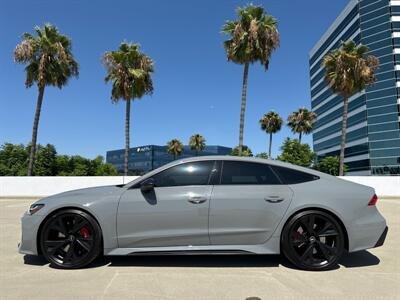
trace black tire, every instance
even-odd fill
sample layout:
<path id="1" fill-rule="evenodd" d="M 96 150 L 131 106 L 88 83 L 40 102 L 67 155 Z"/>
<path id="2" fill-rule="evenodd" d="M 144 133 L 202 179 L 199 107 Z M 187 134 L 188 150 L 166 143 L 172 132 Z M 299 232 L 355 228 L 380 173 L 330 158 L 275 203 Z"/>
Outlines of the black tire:
<path id="1" fill-rule="evenodd" d="M 44 256 L 51 265 L 58 268 L 69 269 L 81 268 L 89 264 L 98 257 L 101 251 L 102 240 L 102 236 L 100 227 L 94 218 L 85 212 L 77 209 L 66 209 L 57 212 L 50 216 L 45 222 L 41 231 L 40 242 L 41 249 Z"/>
<path id="2" fill-rule="evenodd" d="M 291 218 L 284 227 L 281 238 L 281 249 L 286 258 L 299 268 L 305 270 L 319 271 L 320 270 L 328 270 L 337 266 L 338 261 L 343 253 L 344 249 L 344 241 L 345 237 L 342 229 L 339 223 L 329 214 L 321 211 L 313 210 L 300 212 Z"/>

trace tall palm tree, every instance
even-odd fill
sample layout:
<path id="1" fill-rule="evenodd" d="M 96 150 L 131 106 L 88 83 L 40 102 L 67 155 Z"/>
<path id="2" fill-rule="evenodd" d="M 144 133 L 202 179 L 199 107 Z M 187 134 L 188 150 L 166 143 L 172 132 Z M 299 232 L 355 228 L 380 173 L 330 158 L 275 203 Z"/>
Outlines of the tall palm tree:
<path id="1" fill-rule="evenodd" d="M 301 144 L 302 134 L 310 134 L 312 131 L 313 127 L 313 123 L 316 119 L 317 118 L 317 114 L 303 107 L 289 115 L 287 120 L 287 124 L 291 129 L 293 133 L 298 133 L 299 135 L 299 141 Z"/>
<path id="2" fill-rule="evenodd" d="M 169 154 L 173 155 L 174 159 L 175 161 L 177 157 L 183 153 L 183 145 L 180 140 L 176 139 L 173 139 L 167 143 L 167 150 Z"/>
<path id="3" fill-rule="evenodd" d="M 79 73 L 79 67 L 72 54 L 71 47 L 71 40 L 66 36 L 61 34 L 56 27 L 50 24 L 45 24 L 43 28 L 36 26 L 34 29 L 36 35 L 25 33 L 22 35 L 23 41 L 17 45 L 14 51 L 14 60 L 19 63 L 26 64 L 25 70 L 26 74 L 25 86 L 28 88 L 36 84 L 38 88 L 38 96 L 33 125 L 31 145 L 29 155 L 28 176 L 32 176 L 36 151 L 39 121 L 44 93 L 46 86 L 54 86 L 60 89 L 67 84 L 69 78 L 73 76 L 77 77 Z"/>
<path id="4" fill-rule="evenodd" d="M 196 152 L 196 155 L 197 157 L 199 152 L 204 150 L 206 141 L 204 137 L 202 135 L 198 134 L 195 134 L 190 137 L 189 144 L 191 150 Z"/>
<path id="5" fill-rule="evenodd" d="M 363 45 L 356 45 L 355 42 L 350 40 L 351 41 L 343 42 L 339 49 L 335 49 L 325 56 L 323 60 L 323 65 L 326 71 L 325 78 L 333 92 L 343 96 L 343 107 L 342 130 L 339 161 L 340 159 L 339 171 L 339 175 L 343 177 L 344 171 L 344 155 L 346 139 L 347 122 L 348 114 L 348 99 L 356 93 L 361 91 L 371 84 L 375 83 L 375 72 L 379 65 L 379 60 L 375 57 L 366 55 L 369 49 Z"/>
<path id="6" fill-rule="evenodd" d="M 224 46 L 228 60 L 238 64 L 243 64 L 244 68 L 242 90 L 239 135 L 239 151 L 242 151 L 245 113 L 246 103 L 247 85 L 249 64 L 259 61 L 267 70 L 272 52 L 278 48 L 280 39 L 277 27 L 277 20 L 271 16 L 266 14 L 265 10 L 260 6 L 256 6 L 251 4 L 245 7 L 239 8 L 236 11 L 239 18 L 236 20 L 226 21 L 222 29 L 223 34 L 230 35 L 230 38 L 224 42 Z"/>
<path id="7" fill-rule="evenodd" d="M 128 166 L 130 142 L 130 112 L 131 100 L 139 99 L 145 95 L 153 94 L 153 85 L 151 76 L 154 71 L 153 62 L 151 58 L 140 51 L 140 46 L 137 44 L 122 42 L 118 50 L 106 52 L 103 56 L 103 63 L 107 70 L 106 82 L 112 82 L 111 100 L 115 103 L 122 99 L 126 101 L 125 124 L 125 147 L 124 170 L 125 177 L 128 174 Z"/>
<path id="8" fill-rule="evenodd" d="M 268 154 L 271 159 L 272 136 L 273 134 L 278 132 L 281 128 L 283 121 L 279 114 L 273 111 L 271 111 L 267 113 L 259 120 L 261 130 L 262 130 L 269 134 L 269 145 Z"/>

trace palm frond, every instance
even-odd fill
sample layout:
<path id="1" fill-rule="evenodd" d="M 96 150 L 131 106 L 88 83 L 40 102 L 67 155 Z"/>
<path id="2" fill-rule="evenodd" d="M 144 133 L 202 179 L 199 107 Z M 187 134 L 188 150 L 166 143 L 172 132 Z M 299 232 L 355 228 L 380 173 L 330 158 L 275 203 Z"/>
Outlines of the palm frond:
<path id="1" fill-rule="evenodd" d="M 105 78 L 105 82 L 112 82 L 113 85 L 111 98 L 115 101 L 119 99 L 129 100 L 132 99 L 138 99 L 146 94 L 150 95 L 153 91 L 153 85 L 151 76 L 154 71 L 153 61 L 146 55 L 140 52 L 140 46 L 137 44 L 122 42 L 118 50 L 104 53 L 102 60 L 104 65 L 107 70 L 107 74 Z"/>
<path id="2" fill-rule="evenodd" d="M 168 153 L 169 153 L 175 156 L 180 155 L 183 151 L 183 144 L 177 139 L 173 139 L 167 143 L 167 149 Z"/>
<path id="3" fill-rule="evenodd" d="M 281 128 L 283 123 L 283 119 L 279 116 L 279 114 L 273 111 L 266 113 L 259 121 L 260 126 L 261 130 L 262 130 L 268 133 L 274 133 L 279 132 Z"/>
<path id="4" fill-rule="evenodd" d="M 206 141 L 204 137 L 202 135 L 198 134 L 195 134 L 190 137 L 189 142 L 190 149 L 198 152 L 204 150 Z"/>
<path id="5" fill-rule="evenodd" d="M 345 97 L 348 97 L 362 90 L 367 86 L 375 82 L 375 72 L 379 66 L 379 59 L 373 56 L 366 56 L 366 53 L 370 50 L 365 45 L 356 45 L 355 42 L 350 40 L 341 44 L 340 48 L 333 50 L 323 58 L 323 66 L 326 70 L 325 75 L 325 79 L 333 91 Z"/>
<path id="6" fill-rule="evenodd" d="M 307 134 L 311 133 L 313 128 L 313 124 L 317 117 L 316 113 L 313 112 L 303 107 L 289 115 L 287 120 L 287 124 L 291 129 L 293 133 L 302 133 Z"/>
<path id="7" fill-rule="evenodd" d="M 269 62 L 272 53 L 279 47 L 280 42 L 279 33 L 277 29 L 277 23 L 276 19 L 266 13 L 262 7 L 251 4 L 244 7 L 239 7 L 237 10 L 238 19 L 236 20 L 226 21 L 222 29 L 223 34 L 230 35 L 230 38 L 224 42 L 224 47 L 228 60 L 239 64 L 259 62 L 268 70 Z"/>
<path id="8" fill-rule="evenodd" d="M 18 44 L 14 51 L 14 58 L 16 62 L 28 64 L 25 69 L 26 73 L 26 86 L 29 87 L 36 83 L 41 86 L 50 85 L 62 88 L 68 81 L 69 77 L 77 77 L 79 73 L 79 66 L 72 55 L 71 46 L 71 41 L 67 36 L 60 34 L 57 28 L 49 23 L 42 28 L 37 25 L 34 29 L 36 36 L 25 32 L 22 36 L 24 40 Z"/>

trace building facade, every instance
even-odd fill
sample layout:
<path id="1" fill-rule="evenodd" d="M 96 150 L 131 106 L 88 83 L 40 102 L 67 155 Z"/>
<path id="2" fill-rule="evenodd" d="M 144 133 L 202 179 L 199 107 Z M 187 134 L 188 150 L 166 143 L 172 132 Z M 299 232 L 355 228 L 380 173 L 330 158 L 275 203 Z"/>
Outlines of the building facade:
<path id="1" fill-rule="evenodd" d="M 148 145 L 138 147 L 130 148 L 129 160 L 128 163 L 129 173 L 133 175 L 140 175 L 150 171 L 170 162 L 174 160 L 173 156 L 167 152 L 167 146 Z M 227 155 L 231 153 L 231 148 L 215 145 L 209 145 L 211 146 L 206 146 L 204 150 L 197 153 L 191 150 L 189 146 L 184 146 L 183 154 L 178 157 L 180 158 L 184 158 L 196 156 L 213 155 Z M 124 169 L 124 156 L 125 150 L 123 149 L 108 151 L 106 155 L 106 162 L 112 164 L 118 171 L 122 173 Z"/>
<path id="2" fill-rule="evenodd" d="M 317 113 L 318 117 L 314 125 L 313 140 L 314 150 L 320 159 L 326 156 L 338 156 L 340 149 L 341 129 L 343 106 L 343 101 L 342 97 L 333 93 L 324 79 L 325 71 L 322 65 L 322 59 L 330 51 L 340 46 L 341 41 L 352 40 L 367 46 L 369 50 L 368 54 L 379 58 L 380 66 L 376 74 L 377 82 L 349 99 L 349 109 L 346 146 L 345 151 L 345 164 L 349 167 L 347 175 L 400 175 L 400 132 L 399 128 L 400 108 L 400 1 L 378 0 L 351 0 L 346 7 L 327 31 L 309 53 L 312 110 Z"/>

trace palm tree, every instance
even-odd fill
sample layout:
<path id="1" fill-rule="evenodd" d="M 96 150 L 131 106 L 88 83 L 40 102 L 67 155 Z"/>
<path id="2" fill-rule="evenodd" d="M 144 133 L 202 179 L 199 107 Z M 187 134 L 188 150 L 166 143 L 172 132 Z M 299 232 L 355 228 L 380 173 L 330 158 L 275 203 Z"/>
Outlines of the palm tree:
<path id="1" fill-rule="evenodd" d="M 33 125 L 32 136 L 29 158 L 28 170 L 27 175 L 32 176 L 37 144 L 38 127 L 45 88 L 47 86 L 54 86 L 60 89 L 67 84 L 69 78 L 73 76 L 77 77 L 79 72 L 79 67 L 72 54 L 71 49 L 71 40 L 66 36 L 61 34 L 56 27 L 50 24 L 45 24 L 43 28 L 36 26 L 34 30 L 37 36 L 26 33 L 22 35 L 23 41 L 18 44 L 14 51 L 14 60 L 19 63 L 26 64 L 25 70 L 26 74 L 25 86 L 28 88 L 36 84 L 38 88 L 38 96 Z"/>
<path id="2" fill-rule="evenodd" d="M 339 161 L 340 159 L 339 171 L 339 175 L 343 177 L 344 171 L 344 153 L 346 140 L 346 136 L 348 112 L 348 99 L 356 93 L 361 91 L 371 84 L 375 83 L 375 72 L 379 65 L 379 59 L 373 56 L 365 56 L 369 49 L 363 45 L 356 45 L 355 42 L 350 40 L 351 41 L 343 42 L 339 48 L 332 51 L 323 58 L 323 65 L 326 69 L 325 78 L 333 92 L 343 96 L 343 107 L 342 130 Z"/>
<path id="3" fill-rule="evenodd" d="M 272 52 L 278 48 L 280 39 L 277 27 L 277 23 L 276 19 L 266 13 L 262 7 L 251 4 L 245 7 L 239 8 L 236 11 L 239 18 L 236 20 L 226 21 L 222 29 L 223 34 L 230 35 L 230 38 L 224 42 L 224 46 L 228 60 L 238 64 L 243 64 L 244 68 L 242 90 L 239 135 L 239 151 L 242 150 L 243 142 L 244 120 L 245 116 L 247 85 L 249 64 L 259 61 L 267 70 Z"/>
<path id="4" fill-rule="evenodd" d="M 169 154 L 173 155 L 174 159 L 175 160 L 176 160 L 177 156 L 181 155 L 183 151 L 183 144 L 177 139 L 173 139 L 167 143 L 167 150 Z"/>
<path id="5" fill-rule="evenodd" d="M 273 111 L 269 111 L 271 112 L 266 113 L 259 121 L 261 129 L 270 135 L 269 138 L 269 143 L 268 156 L 271 157 L 272 137 L 273 134 L 278 132 L 281 128 L 283 121 L 279 114 Z"/>
<path id="6" fill-rule="evenodd" d="M 151 76 L 154 71 L 153 62 L 151 58 L 140 51 L 140 46 L 137 44 L 122 42 L 118 50 L 106 52 L 103 56 L 103 63 L 107 70 L 106 82 L 112 81 L 111 100 L 115 103 L 122 99 L 126 101 L 125 124 L 125 148 L 124 171 L 126 177 L 128 174 L 128 167 L 130 139 L 130 110 L 131 100 L 139 99 L 145 95 L 150 95 L 153 91 L 153 85 Z"/>
<path id="7" fill-rule="evenodd" d="M 202 135 L 198 134 L 195 134 L 190 137 L 189 144 L 191 150 L 196 152 L 196 155 L 197 157 L 199 152 L 204 150 L 206 141 L 204 137 Z"/>
<path id="8" fill-rule="evenodd" d="M 303 107 L 289 115 L 287 120 L 287 124 L 291 129 L 293 133 L 298 133 L 299 135 L 299 141 L 301 144 L 302 134 L 310 134 L 312 131 L 313 127 L 313 123 L 316 119 L 317 118 L 317 114 Z"/>

